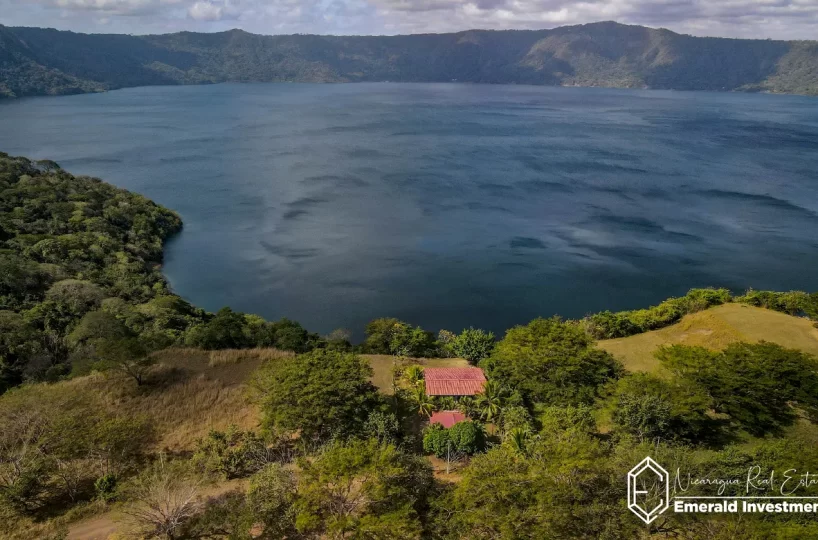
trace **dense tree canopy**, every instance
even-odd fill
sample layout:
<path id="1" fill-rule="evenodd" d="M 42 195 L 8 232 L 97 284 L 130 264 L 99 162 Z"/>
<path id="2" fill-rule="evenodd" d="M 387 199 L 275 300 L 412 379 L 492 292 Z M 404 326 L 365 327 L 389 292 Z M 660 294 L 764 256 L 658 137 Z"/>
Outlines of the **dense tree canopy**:
<path id="1" fill-rule="evenodd" d="M 270 430 L 298 433 L 303 441 L 324 442 L 335 436 L 347 436 L 361 431 L 371 411 L 375 409 L 380 401 L 376 389 L 369 381 L 372 371 L 367 362 L 358 356 L 350 353 L 320 349 L 288 359 L 282 359 L 266 364 L 257 374 L 253 384 L 262 404 L 264 416 L 264 425 Z"/>
<path id="2" fill-rule="evenodd" d="M 525 326 L 518 326 L 508 331 L 491 356 L 482 363 L 491 377 L 523 394 L 529 401 L 550 404 L 567 404 L 593 401 L 600 385 L 618 376 L 623 367 L 608 353 L 595 347 L 591 338 L 578 326 L 555 317 L 548 319 L 538 319 Z"/>
<path id="3" fill-rule="evenodd" d="M 663 365 L 677 377 L 701 386 L 713 398 L 713 408 L 718 412 L 727 414 L 745 429 L 753 433 L 761 434 L 791 423 L 796 416 L 792 405 L 806 409 L 813 417 L 818 406 L 818 359 L 797 350 L 784 348 L 776 344 L 762 342 L 757 344 L 740 343 L 732 344 L 720 353 L 698 347 L 670 346 L 659 351 L 658 356 Z"/>

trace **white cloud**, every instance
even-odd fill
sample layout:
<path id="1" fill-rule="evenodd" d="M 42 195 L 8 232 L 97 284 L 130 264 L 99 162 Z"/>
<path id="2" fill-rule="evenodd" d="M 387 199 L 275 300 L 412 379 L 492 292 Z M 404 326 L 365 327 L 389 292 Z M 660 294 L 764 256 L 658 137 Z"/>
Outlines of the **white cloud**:
<path id="1" fill-rule="evenodd" d="M 738 37 L 769 37 L 785 39 L 818 39 L 818 0 L 408 0 L 0 0 L 0 10 L 4 15 L 3 24 L 48 25 L 80 31 L 96 31 L 101 20 L 108 22 L 105 31 L 139 33 L 183 30 L 211 31 L 237 27 L 257 33 L 296 33 L 385 34 L 456 31 L 473 28 L 543 28 L 605 20 L 665 27 L 684 33 Z M 89 12 L 97 13 L 96 17 L 88 17 Z"/>

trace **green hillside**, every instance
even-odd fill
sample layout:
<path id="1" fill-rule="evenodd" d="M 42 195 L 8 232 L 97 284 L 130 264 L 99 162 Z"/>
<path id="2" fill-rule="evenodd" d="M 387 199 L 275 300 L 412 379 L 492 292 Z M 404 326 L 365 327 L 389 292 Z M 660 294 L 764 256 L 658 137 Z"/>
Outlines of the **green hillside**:
<path id="1" fill-rule="evenodd" d="M 348 82 L 371 81 L 508 83 L 520 84 L 727 91 L 756 91 L 817 95 L 818 91 L 818 46 L 815 42 L 702 38 L 679 34 L 666 30 L 604 22 L 536 31 L 494 31 L 472 30 L 458 33 L 381 36 L 254 35 L 240 30 L 209 34 L 185 32 L 175 34 L 140 36 L 95 34 L 91 35 L 37 28 L 0 27 L 0 97 L 78 93 L 135 86 L 163 84 L 198 84 L 231 81 L 252 82 Z"/>
<path id="2" fill-rule="evenodd" d="M 766 341 L 793 348 L 818 356 L 818 330 L 812 321 L 771 310 L 736 303 L 718 306 L 699 312 L 687 315 L 679 322 L 665 328 L 627 337 L 600 341 L 599 346 L 621 360 L 629 371 L 657 372 L 660 368 L 659 363 L 653 354 L 662 346 L 674 344 L 705 347 L 714 350 L 720 350 L 732 343 Z"/>

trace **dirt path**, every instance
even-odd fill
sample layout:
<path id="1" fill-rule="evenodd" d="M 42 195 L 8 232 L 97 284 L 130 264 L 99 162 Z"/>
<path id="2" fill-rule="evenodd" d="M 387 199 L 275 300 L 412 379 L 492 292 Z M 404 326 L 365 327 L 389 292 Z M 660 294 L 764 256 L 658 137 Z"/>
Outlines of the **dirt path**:
<path id="1" fill-rule="evenodd" d="M 83 521 L 81 521 L 71 526 L 67 537 L 68 540 L 107 540 L 117 529 L 117 525 L 112 519 L 112 513 L 108 513 Z"/>

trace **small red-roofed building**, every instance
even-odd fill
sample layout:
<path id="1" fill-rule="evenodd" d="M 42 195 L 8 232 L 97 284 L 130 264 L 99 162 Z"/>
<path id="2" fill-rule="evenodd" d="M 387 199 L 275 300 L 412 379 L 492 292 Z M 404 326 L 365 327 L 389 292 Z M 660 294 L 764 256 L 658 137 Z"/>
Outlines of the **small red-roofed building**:
<path id="1" fill-rule="evenodd" d="M 451 368 L 424 368 L 425 391 L 428 396 L 450 396 L 454 397 L 467 396 L 473 396 L 482 393 L 486 380 L 482 369 L 475 367 L 455 367 Z"/>
<path id="2" fill-rule="evenodd" d="M 443 411 L 439 411 L 432 414 L 429 421 L 430 424 L 439 424 L 448 429 L 460 422 L 467 420 L 467 417 L 461 411 L 454 411 L 447 410 Z"/>

